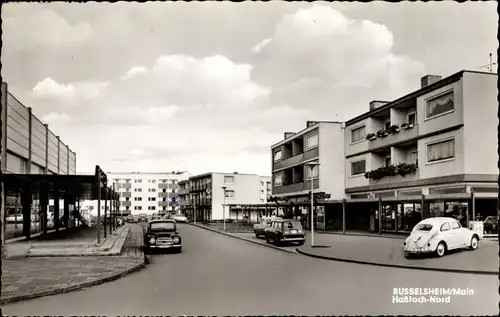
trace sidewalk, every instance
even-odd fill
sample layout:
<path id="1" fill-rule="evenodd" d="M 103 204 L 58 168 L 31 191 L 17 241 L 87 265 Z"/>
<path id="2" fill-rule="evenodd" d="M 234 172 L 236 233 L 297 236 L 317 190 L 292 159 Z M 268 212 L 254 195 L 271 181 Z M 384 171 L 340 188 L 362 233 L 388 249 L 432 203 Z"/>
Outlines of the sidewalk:
<path id="1" fill-rule="evenodd" d="M 142 229 L 137 225 L 132 225 L 125 241 L 123 252 L 117 256 L 56 257 L 19 258 L 15 259 L 3 260 L 2 271 L 2 284 L 0 304 L 62 293 L 99 284 L 116 279 L 124 275 L 145 267 L 144 256 L 140 247 L 142 243 Z"/>
<path id="2" fill-rule="evenodd" d="M 296 249 L 300 254 L 327 259 L 362 264 L 367 264 L 401 268 L 440 271 L 463 273 L 480 274 L 489 274 L 498 275 L 499 271 L 498 252 L 498 241 L 483 240 L 478 249 L 474 251 L 467 250 L 455 252 L 448 254 L 441 258 L 429 256 L 416 259 L 408 259 L 404 258 L 403 247 L 404 238 L 399 239 L 380 237 L 345 235 L 332 235 L 320 234 L 315 236 L 315 245 L 326 247 L 312 248 L 309 244 Z"/>

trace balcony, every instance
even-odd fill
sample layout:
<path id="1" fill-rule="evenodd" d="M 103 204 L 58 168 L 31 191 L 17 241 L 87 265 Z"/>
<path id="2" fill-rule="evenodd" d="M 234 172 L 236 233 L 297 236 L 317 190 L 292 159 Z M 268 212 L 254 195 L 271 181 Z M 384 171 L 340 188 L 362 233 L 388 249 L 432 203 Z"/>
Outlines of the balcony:
<path id="1" fill-rule="evenodd" d="M 419 174 L 418 165 L 409 163 L 400 163 L 402 164 L 392 165 L 387 167 L 383 167 L 376 170 L 369 171 L 368 173 L 372 174 L 369 180 L 369 186 L 378 185 L 383 185 L 387 184 L 414 181 L 419 179 Z"/>
<path id="2" fill-rule="evenodd" d="M 124 183 L 120 185 L 120 188 L 129 189 L 131 188 L 131 183 Z"/>
<path id="3" fill-rule="evenodd" d="M 296 183 L 282 186 L 276 187 L 273 188 L 272 193 L 273 195 L 280 194 L 285 194 L 301 192 L 306 190 L 310 190 L 310 185 L 311 187 L 310 181 L 306 181 L 304 182 Z M 314 184 L 313 182 L 314 189 L 318 189 L 319 187 L 319 179 L 314 179 Z"/>
<path id="4" fill-rule="evenodd" d="M 273 163 L 273 171 L 278 169 L 287 168 L 285 167 L 296 165 L 308 160 L 319 157 L 319 149 L 318 147 L 301 154 L 299 154 L 275 163 Z"/>
<path id="5" fill-rule="evenodd" d="M 122 201 L 121 200 L 120 205 L 126 207 L 130 207 L 131 205 L 131 201 Z"/>
<path id="6" fill-rule="evenodd" d="M 399 125 L 398 124 L 399 128 L 393 128 L 391 133 L 389 130 L 371 131 L 373 132 L 368 133 L 369 143 L 369 150 L 372 151 L 376 149 L 387 147 L 395 145 L 414 139 L 418 137 L 418 125 L 405 129 Z M 370 138 L 370 133 L 377 135 L 376 134 L 380 131 L 386 131 L 384 132 L 380 132 L 378 137 L 374 137 Z"/>
<path id="7" fill-rule="evenodd" d="M 131 196 L 131 192 L 121 192 L 120 195 L 121 197 L 126 198 L 130 198 Z"/>

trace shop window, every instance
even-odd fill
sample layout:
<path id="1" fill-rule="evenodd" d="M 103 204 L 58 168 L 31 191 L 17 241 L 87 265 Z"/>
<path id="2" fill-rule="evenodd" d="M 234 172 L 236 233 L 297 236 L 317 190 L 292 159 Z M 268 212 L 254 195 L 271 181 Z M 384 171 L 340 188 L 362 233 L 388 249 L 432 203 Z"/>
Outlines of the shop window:
<path id="1" fill-rule="evenodd" d="M 433 202 L 429 203 L 429 217 L 433 218 L 434 217 L 444 217 L 445 207 L 444 201 L 439 201 L 441 202 Z"/>

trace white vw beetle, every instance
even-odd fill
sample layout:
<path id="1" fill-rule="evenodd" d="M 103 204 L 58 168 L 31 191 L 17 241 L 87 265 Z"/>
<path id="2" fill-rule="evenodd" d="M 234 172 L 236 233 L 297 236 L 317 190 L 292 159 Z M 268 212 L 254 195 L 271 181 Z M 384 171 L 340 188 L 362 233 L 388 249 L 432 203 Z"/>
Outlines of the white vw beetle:
<path id="1" fill-rule="evenodd" d="M 404 250 L 404 254 L 407 258 L 413 255 L 424 253 L 435 253 L 440 257 L 450 250 L 468 248 L 474 250 L 478 248 L 481 237 L 476 232 L 461 226 L 460 222 L 453 218 L 443 217 L 436 217 L 422 220 L 415 226 L 410 235 L 405 241 L 403 246 Z"/>

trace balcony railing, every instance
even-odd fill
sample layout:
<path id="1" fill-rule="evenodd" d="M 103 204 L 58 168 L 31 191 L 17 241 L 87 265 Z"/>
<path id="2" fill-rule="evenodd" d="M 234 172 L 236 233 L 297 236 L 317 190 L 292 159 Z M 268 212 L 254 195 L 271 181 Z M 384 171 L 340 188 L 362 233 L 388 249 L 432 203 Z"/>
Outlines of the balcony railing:
<path id="1" fill-rule="evenodd" d="M 273 170 L 281 169 L 290 166 L 298 165 L 304 161 L 319 157 L 319 148 L 315 148 L 313 149 L 300 154 L 283 160 L 279 162 L 274 163 L 273 166 Z"/>
<path id="2" fill-rule="evenodd" d="M 368 134 L 367 138 L 369 141 L 369 150 L 373 150 L 379 148 L 391 146 L 391 145 L 403 142 L 407 140 L 412 139 L 418 137 L 418 125 L 411 127 L 401 127 L 401 125 L 397 125 L 390 129 L 386 130 L 374 131 Z"/>
<path id="3" fill-rule="evenodd" d="M 310 190 L 311 185 L 309 180 L 304 182 L 296 183 L 282 186 L 276 187 L 273 188 L 272 193 L 273 195 L 278 194 L 286 194 L 300 192 L 306 190 Z M 314 189 L 318 189 L 319 187 L 319 181 L 318 179 L 314 179 L 314 184 L 313 182 Z"/>
<path id="4" fill-rule="evenodd" d="M 372 185 L 384 184 L 401 182 L 406 181 L 413 181 L 419 179 L 418 172 L 418 165 L 416 164 L 400 163 L 402 164 L 393 165 L 386 167 L 382 167 L 368 172 L 364 175 L 369 179 L 369 184 Z"/>
<path id="5" fill-rule="evenodd" d="M 122 201 L 121 200 L 120 205 L 125 207 L 129 206 L 130 208 L 131 204 L 131 201 Z"/>

